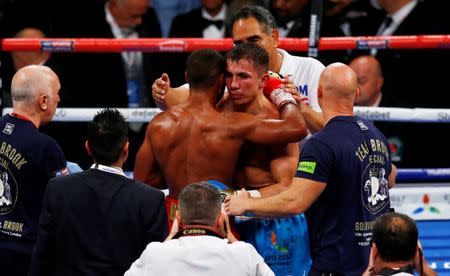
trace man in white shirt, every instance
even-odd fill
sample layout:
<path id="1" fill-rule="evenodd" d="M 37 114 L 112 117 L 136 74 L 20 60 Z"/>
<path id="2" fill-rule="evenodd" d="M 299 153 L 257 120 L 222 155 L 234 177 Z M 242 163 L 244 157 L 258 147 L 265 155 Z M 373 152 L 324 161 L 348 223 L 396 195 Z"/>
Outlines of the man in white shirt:
<path id="1" fill-rule="evenodd" d="M 252 245 L 244 242 L 237 241 L 230 230 L 228 220 L 225 214 L 221 212 L 221 204 L 222 200 L 219 191 L 213 186 L 205 181 L 188 185 L 179 193 L 179 201 L 180 207 L 170 235 L 165 242 L 153 242 L 149 244 L 142 254 L 140 258 L 136 260 L 124 276 L 145 275 L 178 275 L 182 274 L 189 275 L 275 275 L 270 269 Z M 178 225 L 182 227 L 178 232 Z"/>

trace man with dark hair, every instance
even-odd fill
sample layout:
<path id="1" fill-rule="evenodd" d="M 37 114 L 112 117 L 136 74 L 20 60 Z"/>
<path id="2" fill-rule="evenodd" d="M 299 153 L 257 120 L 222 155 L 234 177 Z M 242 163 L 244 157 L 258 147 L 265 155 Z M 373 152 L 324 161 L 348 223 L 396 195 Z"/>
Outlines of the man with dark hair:
<path id="1" fill-rule="evenodd" d="M 139 255 L 149 242 L 163 240 L 167 233 L 167 218 L 164 206 L 164 197 L 163 193 L 145 185 L 127 178 L 122 171 L 122 166 L 128 156 L 128 127 L 123 116 L 117 110 L 105 109 L 97 114 L 88 126 L 87 141 L 85 145 L 88 152 L 95 160 L 90 170 L 51 180 L 46 191 L 39 226 L 38 241 L 33 253 L 30 275 L 122 275 L 130 265 Z"/>
<path id="2" fill-rule="evenodd" d="M 371 257 L 370 263 L 368 269 L 364 275 L 414 275 L 414 268 L 421 275 L 437 275 L 428 265 L 422 254 L 422 251 L 418 242 L 418 230 L 415 221 L 406 215 L 398 213 L 388 213 L 381 216 L 374 221 L 372 238 Z"/>
<path id="3" fill-rule="evenodd" d="M 275 275 L 256 251 L 254 247 L 250 244 L 239 241 L 231 233 L 227 216 L 221 212 L 221 206 L 222 198 L 217 188 L 206 182 L 199 182 L 188 185 L 179 193 L 178 198 L 180 206 L 173 232 L 164 243 L 156 242 L 150 243 L 142 254 L 140 258 L 136 260 L 124 276 L 153 275 L 250 275 Z M 178 222 L 181 228 L 178 232 Z"/>
<path id="4" fill-rule="evenodd" d="M 225 61 L 221 54 L 214 50 L 203 49 L 192 53 L 188 59 L 187 65 L 186 78 L 190 86 L 190 96 L 187 102 L 173 107 L 158 115 L 150 122 L 145 139 L 136 157 L 135 178 L 159 188 L 169 188 L 169 195 L 166 201 L 170 220 L 176 207 L 176 199 L 180 191 L 189 183 L 207 180 L 218 180 L 229 187 L 233 187 L 235 168 L 238 161 L 239 152 L 244 142 L 249 141 L 257 143 L 284 143 L 297 141 L 306 135 L 306 126 L 295 101 L 291 95 L 280 89 L 270 97 L 276 103 L 282 119 L 260 119 L 253 115 L 246 113 L 228 111 L 222 114 L 216 108 L 217 101 L 222 98 L 224 87 L 224 77 Z M 267 70 L 268 56 L 263 48 L 251 44 L 243 44 L 233 49 L 227 57 L 226 81 L 229 88 L 230 96 L 240 101 L 248 97 L 245 93 L 258 94 L 260 101 L 254 105 L 270 103 L 261 92 L 268 78 Z M 234 52 L 242 52 L 243 58 L 237 61 L 230 59 Z M 238 83 L 243 83 L 245 90 L 234 86 Z M 227 109 L 227 102 L 218 105 L 224 105 L 223 109 Z M 245 57 L 259 57 L 254 60 Z M 242 105 L 249 104 L 243 100 Z"/>

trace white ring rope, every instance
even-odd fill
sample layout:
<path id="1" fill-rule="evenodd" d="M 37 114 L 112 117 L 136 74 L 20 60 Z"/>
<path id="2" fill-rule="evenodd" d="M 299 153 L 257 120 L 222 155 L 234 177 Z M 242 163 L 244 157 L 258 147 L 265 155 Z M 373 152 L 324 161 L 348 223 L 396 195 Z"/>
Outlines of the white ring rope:
<path id="1" fill-rule="evenodd" d="M 366 119 L 373 121 L 413 122 L 420 123 L 450 123 L 450 109 L 417 108 L 375 107 L 355 107 L 355 114 Z M 103 108 L 58 108 L 52 121 L 63 122 L 86 122 L 91 121 L 96 113 Z M 159 108 L 117 108 L 124 116 L 128 122 L 148 122 L 161 111 Z M 12 112 L 12 108 L 3 108 L 3 115 Z"/>

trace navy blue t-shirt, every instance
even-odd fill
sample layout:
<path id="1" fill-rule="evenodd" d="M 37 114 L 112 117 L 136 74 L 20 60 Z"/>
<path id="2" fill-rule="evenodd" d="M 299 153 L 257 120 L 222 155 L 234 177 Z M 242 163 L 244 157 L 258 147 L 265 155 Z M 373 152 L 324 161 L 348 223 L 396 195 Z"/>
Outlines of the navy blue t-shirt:
<path id="1" fill-rule="evenodd" d="M 299 164 L 296 177 L 303 178 L 325 183 L 325 189 L 319 197 L 306 212 L 310 238 L 311 254 L 313 262 L 312 267 L 320 271 L 341 273 L 345 275 L 361 275 L 367 266 L 370 250 L 370 241 L 372 233 L 372 222 L 379 216 L 387 212 L 390 206 L 388 187 L 388 177 L 391 172 L 391 163 L 388 143 L 384 135 L 369 122 L 361 118 L 349 116 L 339 116 L 332 119 L 328 122 L 324 129 L 312 136 L 305 144 L 301 152 Z"/>
<path id="2" fill-rule="evenodd" d="M 55 140 L 44 134 L 40 133 L 33 123 L 23 118 L 18 118 L 9 114 L 0 118 L 0 249 L 5 248 L 25 253 L 31 253 L 36 237 L 37 225 L 42 206 L 43 194 L 49 180 L 54 176 L 67 173 L 65 156 Z"/>

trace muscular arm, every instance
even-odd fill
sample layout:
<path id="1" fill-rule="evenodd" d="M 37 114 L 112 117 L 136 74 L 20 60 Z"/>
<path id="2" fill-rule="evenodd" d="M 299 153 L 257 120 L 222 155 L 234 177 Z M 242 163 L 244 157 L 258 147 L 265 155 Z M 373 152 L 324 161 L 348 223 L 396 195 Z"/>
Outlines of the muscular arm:
<path id="1" fill-rule="evenodd" d="M 292 181 L 297 169 L 299 152 L 299 147 L 298 143 L 290 143 L 278 152 L 276 157 L 270 162 L 270 172 L 275 182 L 271 185 L 262 188 L 258 190 L 262 197 L 266 197 L 274 195 L 280 193 L 285 190 L 291 185 Z"/>
<path id="2" fill-rule="evenodd" d="M 165 72 L 160 78 L 156 79 L 152 85 L 152 95 L 155 101 L 160 109 L 165 110 L 173 106 L 179 104 L 186 102 L 189 96 L 189 88 L 185 86 L 182 86 L 175 88 L 170 87 L 170 80 L 168 75 Z"/>
<path id="3" fill-rule="evenodd" d="M 314 133 L 323 128 L 325 123 L 323 116 L 321 112 L 314 111 L 309 105 L 305 104 L 303 100 L 309 100 L 305 97 L 302 97 L 296 87 L 289 78 L 285 77 L 282 82 L 284 82 L 283 89 L 293 95 L 293 96 L 299 104 L 301 113 L 305 120 L 308 128 L 311 133 Z"/>
<path id="4" fill-rule="evenodd" d="M 308 106 L 302 103 L 300 108 L 302 116 L 303 116 L 306 122 L 307 126 L 307 127 L 311 133 L 314 133 L 318 131 L 324 127 L 325 122 L 323 116 L 321 112 L 317 112 Z"/>
<path id="5" fill-rule="evenodd" d="M 165 102 L 168 108 L 179 104 L 184 103 L 188 100 L 189 96 L 189 88 L 184 86 L 180 86 L 176 88 L 170 88 L 167 93 L 166 101 Z"/>
<path id="6" fill-rule="evenodd" d="M 236 196 L 227 197 L 225 204 L 225 209 L 228 215 L 238 215 L 249 212 L 258 216 L 269 217 L 278 217 L 295 215 L 303 212 L 311 206 L 314 201 L 318 198 L 327 185 L 324 183 L 307 179 L 295 177 L 288 189 L 276 195 L 265 198 L 249 198 L 247 193 L 243 193 Z"/>
<path id="7" fill-rule="evenodd" d="M 239 113 L 239 117 L 235 118 L 239 122 L 235 126 L 240 131 L 244 131 L 244 135 L 246 139 L 252 142 L 262 144 L 285 143 L 297 142 L 304 138 L 307 134 L 306 124 L 297 105 L 289 103 L 281 107 L 280 114 L 281 120 L 273 119 L 258 119 L 254 116 L 249 114 Z"/>
<path id="8" fill-rule="evenodd" d="M 156 188 L 162 189 L 167 188 L 158 164 L 154 155 L 152 146 L 151 137 L 153 123 L 150 123 L 147 128 L 145 137 L 143 143 L 140 148 L 136 156 L 134 172 L 134 179 L 148 184 Z"/>

